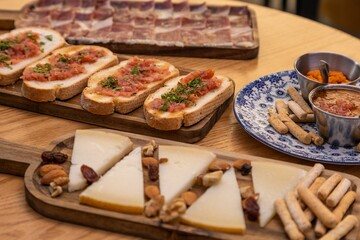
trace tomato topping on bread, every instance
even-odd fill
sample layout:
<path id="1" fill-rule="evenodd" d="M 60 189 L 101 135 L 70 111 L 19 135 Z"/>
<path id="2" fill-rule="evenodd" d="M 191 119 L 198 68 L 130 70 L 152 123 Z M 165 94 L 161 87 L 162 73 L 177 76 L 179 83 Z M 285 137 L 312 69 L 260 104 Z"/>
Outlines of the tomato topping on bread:
<path id="1" fill-rule="evenodd" d="M 218 75 L 215 75 L 214 70 L 210 69 L 202 71 L 194 71 L 185 76 L 181 76 L 170 80 L 166 82 L 164 87 L 160 89 L 148 96 L 144 103 L 144 112 L 147 123 L 152 127 L 162 130 L 174 130 L 179 129 L 182 125 L 186 126 L 190 126 L 198 122 L 226 101 L 234 92 L 234 86 L 233 81 L 226 77 Z"/>
<path id="2" fill-rule="evenodd" d="M 83 90 L 81 104 L 84 109 L 95 114 L 106 115 L 113 113 L 115 111 L 121 113 L 127 113 L 137 108 L 142 105 L 144 100 L 149 94 L 162 86 L 164 82 L 171 78 L 178 76 L 179 72 L 174 66 L 166 62 L 155 59 L 143 59 L 136 57 L 134 57 L 120 63 L 120 64 L 109 69 L 106 69 L 95 74 L 89 79 L 87 88 Z"/>

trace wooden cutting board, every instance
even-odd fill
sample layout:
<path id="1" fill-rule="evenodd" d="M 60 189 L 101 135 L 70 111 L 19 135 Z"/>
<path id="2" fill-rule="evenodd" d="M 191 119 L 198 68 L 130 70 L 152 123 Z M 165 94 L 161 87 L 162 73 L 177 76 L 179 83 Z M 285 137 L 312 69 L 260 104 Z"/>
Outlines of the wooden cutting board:
<path id="1" fill-rule="evenodd" d="M 205 137 L 233 100 L 233 95 L 220 106 L 199 122 L 194 125 L 187 127 L 181 127 L 180 129 L 171 131 L 161 131 L 148 126 L 145 120 L 142 107 L 139 108 L 127 114 L 114 113 L 106 116 L 96 115 L 86 111 L 80 106 L 80 94 L 66 101 L 57 100 L 53 102 L 40 103 L 32 101 L 22 97 L 21 90 L 22 80 L 18 80 L 14 85 L 0 87 L 0 104 L 30 111 L 54 116 L 86 123 L 102 127 L 110 128 L 118 130 L 136 133 L 184 142 L 191 143 L 199 141 Z M 192 70 L 177 67 L 180 71 L 180 75 L 184 75 L 192 71 Z M 125 55 L 118 55 L 120 61 L 128 59 L 129 57 Z"/>
<path id="2" fill-rule="evenodd" d="M 25 183 L 26 199 L 28 203 L 34 210 L 47 217 L 59 220 L 126 234 L 155 239 L 244 239 L 287 239 L 281 223 L 278 217 L 273 218 L 265 228 L 260 228 L 257 223 L 246 220 L 247 229 L 245 234 L 231 234 L 205 230 L 181 224 L 166 224 L 162 223 L 156 218 L 152 220 L 141 215 L 133 215 L 120 213 L 96 208 L 79 204 L 79 192 L 71 193 L 66 192 L 57 198 L 50 198 L 48 187 L 39 184 L 38 169 L 40 165 L 40 154 L 38 162 L 33 162 L 27 170 L 24 179 Z M 307 166 L 298 165 L 257 157 L 235 153 L 226 152 L 207 148 L 202 148 L 215 153 L 219 159 L 231 162 L 238 159 L 247 159 L 253 161 L 269 161 L 294 166 L 308 170 Z M 153 139 L 159 144 L 189 146 L 194 147 L 193 145 L 128 133 L 123 133 L 123 135 L 129 136 L 136 146 L 143 145 Z M 64 136 L 64 140 L 52 144 L 48 150 L 56 150 L 71 155 L 74 138 L 73 134 L 68 136 Z M 360 179 L 354 176 L 342 173 L 340 174 L 351 180 L 353 184 L 352 189 L 358 192 L 358 187 L 360 183 Z M 357 199 L 349 211 L 360 219 L 360 200 L 358 196 Z M 238 173 L 237 177 L 239 184 L 252 184 L 250 176 L 243 177 Z M 359 239 L 360 233 L 357 228 L 352 231 L 346 239 Z M 322 176 L 329 177 L 335 171 L 325 170 Z"/>

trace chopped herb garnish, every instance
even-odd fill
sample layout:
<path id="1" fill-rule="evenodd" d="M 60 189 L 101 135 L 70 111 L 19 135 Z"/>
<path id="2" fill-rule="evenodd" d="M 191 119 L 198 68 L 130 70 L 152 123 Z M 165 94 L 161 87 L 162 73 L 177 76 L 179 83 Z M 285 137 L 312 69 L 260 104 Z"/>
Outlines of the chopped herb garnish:
<path id="1" fill-rule="evenodd" d="M 45 43 L 41 41 L 40 44 L 41 46 L 45 45 Z"/>
<path id="2" fill-rule="evenodd" d="M 49 73 L 51 70 L 51 65 L 48 63 L 44 63 L 46 64 L 41 65 L 43 64 L 38 64 L 33 68 L 33 72 L 38 73 Z"/>
<path id="3" fill-rule="evenodd" d="M 24 50 L 26 51 L 30 49 L 29 48 L 28 46 L 24 46 Z"/>
<path id="4" fill-rule="evenodd" d="M 12 68 L 8 62 L 6 62 L 10 60 L 10 57 L 6 55 L 0 55 L 0 63 L 1 63 L 7 67 L 11 69 L 12 69 Z"/>
<path id="5" fill-rule="evenodd" d="M 196 78 L 191 81 L 187 83 L 188 86 L 193 88 L 197 88 L 202 86 L 202 79 L 200 78 Z"/>
<path id="6" fill-rule="evenodd" d="M 161 110 L 165 112 L 168 110 L 168 104 L 166 101 L 163 105 L 162 103 Z"/>
<path id="7" fill-rule="evenodd" d="M 29 32 L 28 32 L 26 36 L 30 38 L 35 41 L 36 41 L 36 37 L 33 33 Z"/>
<path id="8" fill-rule="evenodd" d="M 4 51 L 8 49 L 13 45 L 15 44 L 15 42 L 9 41 L 0 41 L 0 51 Z"/>
<path id="9" fill-rule="evenodd" d="M 133 74 L 135 78 L 139 73 L 139 69 L 138 66 L 134 66 L 131 72 L 132 76 Z"/>
<path id="10" fill-rule="evenodd" d="M 51 35 L 45 35 L 45 38 L 50 41 L 54 40 L 53 39 L 53 36 Z"/>
<path id="11" fill-rule="evenodd" d="M 66 57 L 63 55 L 62 54 L 58 60 L 58 62 L 62 62 L 66 63 L 69 62 L 70 59 Z"/>
<path id="12" fill-rule="evenodd" d="M 118 83 L 117 79 L 111 76 L 110 76 L 105 80 L 100 81 L 100 83 L 102 86 L 102 87 L 111 89 L 115 90 L 115 91 L 120 89 L 118 85 Z"/>
<path id="13" fill-rule="evenodd" d="M 174 92 L 171 92 L 161 95 L 162 96 L 160 97 L 166 101 L 170 102 L 174 102 L 181 103 L 184 99 L 184 98 L 178 95 Z"/>

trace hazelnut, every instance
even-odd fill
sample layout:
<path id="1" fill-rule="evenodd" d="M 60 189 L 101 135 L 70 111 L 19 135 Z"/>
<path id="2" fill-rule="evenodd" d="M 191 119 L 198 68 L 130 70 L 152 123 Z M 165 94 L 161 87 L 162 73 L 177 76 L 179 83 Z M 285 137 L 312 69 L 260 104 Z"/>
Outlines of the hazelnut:
<path id="1" fill-rule="evenodd" d="M 158 165 L 159 163 L 160 162 L 156 159 L 152 157 L 143 157 L 142 160 L 142 164 L 147 168 L 149 168 L 150 165 Z"/>
<path id="2" fill-rule="evenodd" d="M 158 186 L 153 185 L 149 185 L 145 187 L 145 194 L 148 198 L 152 199 L 156 197 L 158 195 L 160 195 L 160 191 L 158 187 Z"/>

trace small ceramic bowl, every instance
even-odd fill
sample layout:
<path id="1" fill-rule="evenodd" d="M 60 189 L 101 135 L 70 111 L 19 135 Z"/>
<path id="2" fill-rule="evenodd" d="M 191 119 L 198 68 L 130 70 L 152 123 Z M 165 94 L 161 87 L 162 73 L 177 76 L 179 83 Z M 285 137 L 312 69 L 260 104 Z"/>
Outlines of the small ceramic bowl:
<path id="1" fill-rule="evenodd" d="M 360 65 L 355 61 L 343 55 L 335 53 L 329 52 L 311 52 L 313 53 L 308 53 L 301 56 L 295 61 L 294 65 L 297 75 L 302 95 L 305 100 L 309 100 L 308 96 L 311 90 L 319 86 L 332 85 L 335 84 L 322 83 L 311 79 L 305 76 L 311 70 L 319 69 L 319 64 L 320 60 L 326 61 L 329 65 L 330 71 L 340 71 L 351 81 L 345 84 L 353 84 L 357 82 L 360 78 Z"/>
<path id="2" fill-rule="evenodd" d="M 353 146 L 357 145 L 360 141 L 360 116 L 349 117 L 347 116 L 342 116 L 328 111 L 315 105 L 314 102 L 315 98 L 321 94 L 327 91 L 336 90 L 350 90 L 355 92 L 355 95 L 359 95 L 356 98 L 360 99 L 360 87 L 349 85 L 339 84 L 332 84 L 330 85 L 317 87 L 310 92 L 309 97 L 309 101 L 312 106 L 315 116 L 316 120 L 316 124 L 320 135 L 330 144 L 340 146 Z M 347 100 L 342 97 L 339 101 Z"/>

